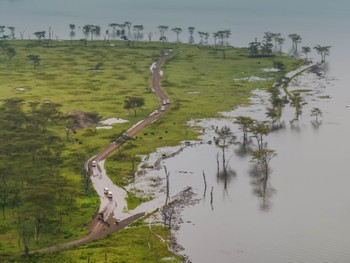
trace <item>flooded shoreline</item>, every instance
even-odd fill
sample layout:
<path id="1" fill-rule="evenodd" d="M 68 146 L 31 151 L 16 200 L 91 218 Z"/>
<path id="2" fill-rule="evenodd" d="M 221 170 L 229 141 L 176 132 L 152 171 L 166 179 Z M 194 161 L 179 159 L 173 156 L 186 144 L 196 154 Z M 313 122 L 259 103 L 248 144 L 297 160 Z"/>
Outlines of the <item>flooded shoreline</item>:
<path id="1" fill-rule="evenodd" d="M 265 189 L 267 195 L 261 196 L 252 176 L 253 165 L 249 153 L 241 149 L 242 134 L 233 122 L 235 116 L 246 115 L 259 120 L 265 119 L 266 108 L 269 104 L 269 93 L 260 90 L 253 92 L 250 106 L 239 107 L 232 112 L 222 113 L 223 119 L 198 120 L 195 124 L 204 127 L 204 132 L 200 137 L 201 143 L 186 147 L 178 154 L 168 159 L 161 160 L 160 167 L 166 166 L 170 174 L 170 195 L 174 195 L 188 186 L 192 187 L 195 193 L 201 200 L 197 205 L 184 209 L 182 216 L 183 223 L 178 231 L 174 232 L 176 239 L 184 249 L 183 253 L 193 262 L 318 262 L 322 260 L 343 260 L 350 257 L 350 253 L 345 249 L 350 243 L 341 232 L 342 227 L 347 227 L 346 220 L 350 218 L 348 213 L 335 210 L 334 204 L 338 205 L 344 196 L 349 196 L 339 181 L 349 182 L 347 177 L 341 176 L 330 184 L 327 180 L 336 160 L 327 160 L 329 153 L 321 151 L 329 148 L 329 140 L 322 139 L 334 125 L 328 117 L 328 106 L 331 101 L 331 88 L 335 85 L 336 79 L 328 76 L 321 77 L 311 72 L 307 72 L 293 79 L 288 89 L 292 90 L 307 89 L 303 96 L 307 102 L 303 109 L 303 113 L 297 122 L 290 122 L 294 116 L 294 108 L 288 105 L 284 109 L 281 121 L 285 124 L 284 128 L 270 133 L 266 139 L 268 148 L 275 149 L 278 155 L 272 162 L 271 178 Z M 221 150 L 214 144 L 205 143 L 216 137 L 215 128 L 228 125 L 237 136 L 237 143 L 231 145 L 227 151 L 229 158 L 229 175 L 226 188 L 223 179 L 217 175 L 216 156 Z M 321 125 L 313 126 L 313 119 L 310 115 L 310 110 L 314 107 L 320 107 L 324 112 Z M 179 151 L 180 147 L 159 149 L 158 152 L 150 155 L 147 164 L 153 164 L 164 153 Z M 150 175 L 164 181 L 164 169 L 158 171 L 150 170 L 142 177 Z M 206 175 L 207 189 L 204 193 L 203 171 Z M 330 196 L 326 195 L 330 185 L 335 192 Z M 210 202 L 210 189 L 213 189 L 213 203 Z M 342 226 L 337 226 L 339 214 L 339 220 L 346 223 Z M 256 147 L 253 140 L 252 149 Z M 336 194 L 340 190 L 341 194 Z"/>

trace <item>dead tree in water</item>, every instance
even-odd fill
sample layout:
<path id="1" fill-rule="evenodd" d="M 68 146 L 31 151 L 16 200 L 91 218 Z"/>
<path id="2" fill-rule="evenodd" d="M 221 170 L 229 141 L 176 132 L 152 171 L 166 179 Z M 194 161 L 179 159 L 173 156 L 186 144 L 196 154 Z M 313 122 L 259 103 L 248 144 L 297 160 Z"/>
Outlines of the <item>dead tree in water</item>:
<path id="1" fill-rule="evenodd" d="M 223 170 L 224 174 L 227 174 L 226 152 L 226 148 L 235 141 L 236 137 L 228 126 L 223 126 L 222 128 L 217 131 L 219 143 L 222 150 L 222 162 Z"/>
<path id="2" fill-rule="evenodd" d="M 169 198 L 170 200 L 169 193 L 169 178 L 170 172 L 168 172 L 166 166 L 164 166 L 166 177 L 166 196 L 165 207 L 169 202 Z"/>
<path id="3" fill-rule="evenodd" d="M 210 194 L 211 196 L 211 203 L 210 201 L 212 210 L 214 209 L 213 204 L 213 188 L 212 186 Z"/>
<path id="4" fill-rule="evenodd" d="M 204 170 L 202 171 L 204 183 L 205 188 L 204 189 L 204 193 L 203 195 L 205 198 L 207 186 L 205 173 Z"/>

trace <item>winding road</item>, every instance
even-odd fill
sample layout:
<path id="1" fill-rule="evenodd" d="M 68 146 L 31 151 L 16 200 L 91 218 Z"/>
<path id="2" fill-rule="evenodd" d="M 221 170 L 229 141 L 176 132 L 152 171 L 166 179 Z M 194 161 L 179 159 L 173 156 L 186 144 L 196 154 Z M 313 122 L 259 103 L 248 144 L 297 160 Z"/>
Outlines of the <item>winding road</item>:
<path id="1" fill-rule="evenodd" d="M 127 141 L 121 138 L 111 144 L 89 161 L 88 168 L 90 176 L 96 191 L 99 195 L 101 200 L 99 215 L 96 215 L 90 225 L 90 233 L 86 236 L 82 238 L 38 250 L 34 252 L 53 252 L 65 248 L 86 243 L 103 237 L 124 228 L 136 220 L 142 217 L 146 214 L 146 210 L 140 211 L 145 208 L 142 205 L 134 210 L 132 214 L 125 212 L 126 200 L 125 202 L 126 193 L 124 190 L 114 185 L 107 175 L 104 169 L 104 160 L 114 151 Z M 161 101 L 169 99 L 160 87 L 160 80 L 161 76 L 160 69 L 161 65 L 170 58 L 173 54 L 171 50 L 168 50 L 163 57 L 153 64 L 151 68 L 152 72 L 152 80 L 154 93 L 158 96 Z M 125 134 L 129 137 L 133 137 L 146 126 L 160 117 L 171 106 L 169 104 L 164 105 L 165 110 L 161 112 L 161 104 L 158 109 L 158 112 L 154 112 L 145 119 L 132 126 Z M 113 194 L 113 199 L 109 199 L 104 195 L 103 188 L 108 185 Z M 91 163 L 94 159 L 98 164 L 96 167 L 92 167 Z M 156 204 L 164 201 L 154 200 Z M 116 222 L 116 215 L 118 218 L 118 222 Z"/>

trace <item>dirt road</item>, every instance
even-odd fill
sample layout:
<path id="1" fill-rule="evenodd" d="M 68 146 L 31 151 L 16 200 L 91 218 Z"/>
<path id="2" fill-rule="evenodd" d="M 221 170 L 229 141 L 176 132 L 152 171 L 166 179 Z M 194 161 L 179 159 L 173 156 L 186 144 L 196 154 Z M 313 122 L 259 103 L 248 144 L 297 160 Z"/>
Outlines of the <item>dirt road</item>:
<path id="1" fill-rule="evenodd" d="M 145 215 L 145 213 L 141 212 L 128 217 L 116 224 L 113 214 L 109 214 L 103 219 L 97 215 L 90 224 L 90 232 L 87 236 L 80 239 L 37 250 L 36 252 L 53 252 L 71 246 L 83 244 L 103 237 L 109 234 L 117 231 L 127 226 L 136 220 Z M 160 69 L 161 65 L 172 56 L 172 51 L 167 51 L 165 55 L 152 65 L 152 80 L 154 93 L 159 97 L 160 101 L 167 100 L 168 98 L 164 92 L 160 89 L 160 77 L 161 79 Z M 138 132 L 158 118 L 170 107 L 170 104 L 164 105 L 165 110 L 161 112 L 161 104 L 158 109 L 158 113 L 153 113 L 147 118 L 141 121 L 129 129 L 126 133 L 127 136 L 131 137 L 135 136 Z M 121 138 L 119 140 L 110 144 L 101 152 L 95 156 L 92 160 L 99 162 L 103 160 L 126 141 Z M 93 169 L 89 169 L 91 172 L 91 176 L 93 176 Z M 92 168 L 90 163 L 89 166 Z"/>

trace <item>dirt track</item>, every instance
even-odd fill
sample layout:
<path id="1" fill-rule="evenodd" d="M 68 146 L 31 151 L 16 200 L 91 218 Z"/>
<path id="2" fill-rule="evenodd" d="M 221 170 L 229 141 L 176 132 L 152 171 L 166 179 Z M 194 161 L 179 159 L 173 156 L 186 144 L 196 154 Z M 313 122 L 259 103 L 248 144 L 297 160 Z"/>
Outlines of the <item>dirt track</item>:
<path id="1" fill-rule="evenodd" d="M 109 234 L 117 231 L 127 226 L 136 220 L 140 218 L 146 214 L 144 213 L 138 213 L 127 218 L 123 220 L 116 224 L 111 214 L 106 220 L 102 220 L 96 215 L 92 222 L 90 224 L 90 233 L 86 237 L 68 242 L 45 248 L 35 251 L 38 252 L 53 252 L 65 248 L 76 245 L 84 244 L 89 242 L 103 237 Z M 160 66 L 173 55 L 168 51 L 165 56 L 159 59 L 155 64 L 152 75 L 153 89 L 155 94 L 159 97 L 160 101 L 168 99 L 164 92 L 160 88 Z M 136 125 L 129 129 L 126 133 L 129 137 L 133 137 L 141 130 L 146 126 L 151 123 L 162 115 L 170 106 L 169 104 L 165 105 L 165 111 L 161 111 L 159 105 L 158 111 L 159 113 L 150 115 L 149 117 L 143 120 Z M 94 159 L 98 162 L 106 158 L 110 154 L 121 146 L 125 141 L 120 139 L 118 142 L 114 142 L 107 146 L 103 151 L 96 155 Z"/>

